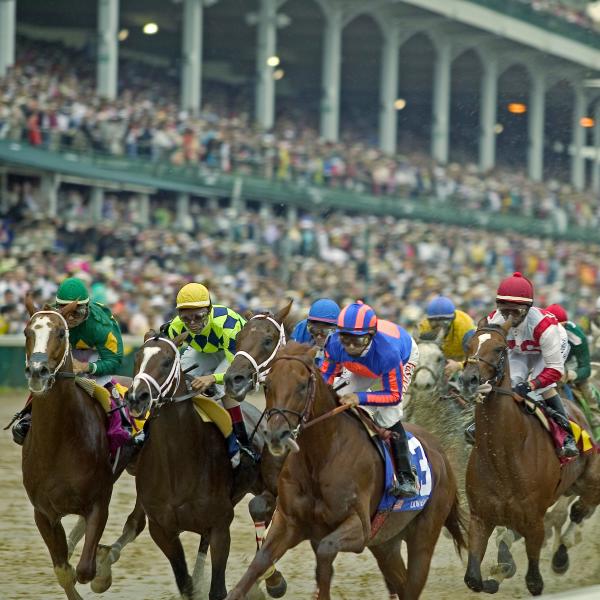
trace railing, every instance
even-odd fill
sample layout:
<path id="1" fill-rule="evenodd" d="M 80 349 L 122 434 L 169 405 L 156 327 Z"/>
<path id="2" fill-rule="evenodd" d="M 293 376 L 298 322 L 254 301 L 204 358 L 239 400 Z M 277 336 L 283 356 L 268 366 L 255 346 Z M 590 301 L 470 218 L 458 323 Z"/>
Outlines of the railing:
<path id="1" fill-rule="evenodd" d="M 600 48 L 600 32 L 586 28 L 546 12 L 534 10 L 530 4 L 514 0 L 468 0 L 471 2 L 491 9 L 495 11 L 526 22 L 545 30 L 571 39 L 595 48 Z"/>

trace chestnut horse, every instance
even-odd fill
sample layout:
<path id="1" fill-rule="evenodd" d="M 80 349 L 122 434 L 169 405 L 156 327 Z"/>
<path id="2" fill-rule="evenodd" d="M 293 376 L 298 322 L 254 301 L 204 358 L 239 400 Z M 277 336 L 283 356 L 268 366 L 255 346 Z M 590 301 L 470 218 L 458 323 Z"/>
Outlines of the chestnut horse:
<path id="1" fill-rule="evenodd" d="M 510 318 L 503 326 L 494 326 L 482 321 L 469 344 L 467 363 L 463 373 L 463 387 L 470 396 L 484 385 L 485 394 L 475 410 L 476 430 L 475 444 L 467 467 L 466 488 L 470 509 L 468 564 L 464 580 L 470 590 L 495 593 L 500 584 L 494 579 L 482 581 L 481 564 L 493 528 L 500 525 L 510 528 L 524 537 L 528 559 L 527 587 L 532 595 L 542 594 L 543 581 L 539 568 L 540 552 L 544 538 L 544 517 L 548 508 L 564 494 L 580 496 L 571 508 L 570 521 L 580 523 L 600 502 L 600 456 L 593 452 L 582 455 L 561 467 L 549 434 L 543 428 L 537 418 L 525 413 L 512 395 L 506 335 L 512 325 Z M 561 546 L 564 561 L 566 549 Z"/>
<path id="2" fill-rule="evenodd" d="M 376 558 L 390 593 L 405 599 L 418 598 L 426 582 L 432 555 L 442 526 L 448 527 L 458 549 L 464 547 L 455 479 L 444 452 L 432 436 L 418 427 L 407 426 L 421 441 L 432 469 L 435 485 L 428 502 L 418 511 L 390 513 L 381 528 L 372 536 L 371 523 L 384 490 L 384 469 L 380 454 L 360 422 L 352 416 L 340 414 L 320 420 L 313 428 L 309 424 L 337 408 L 337 395 L 325 382 L 314 364 L 314 349 L 292 342 L 278 352 L 265 383 L 266 388 L 268 424 L 267 443 L 276 456 L 285 452 L 286 439 L 298 437 L 299 452 L 288 456 L 279 479 L 277 508 L 265 542 L 242 578 L 227 598 L 241 600 L 256 580 L 289 549 L 306 540 L 310 540 L 317 557 L 317 583 L 319 600 L 329 600 L 334 559 L 339 552 L 362 552 L 367 546 Z M 407 542 L 409 566 L 405 566 L 400 551 L 402 540 Z"/>
<path id="3" fill-rule="evenodd" d="M 82 600 L 75 587 L 76 582 L 85 583 L 92 581 L 93 591 L 104 591 L 111 584 L 110 569 L 102 575 L 103 582 L 96 579 L 98 544 L 106 524 L 113 485 L 136 450 L 133 444 L 123 446 L 118 463 L 111 467 L 106 427 L 106 416 L 101 406 L 76 384 L 74 379 L 68 327 L 65 318 L 77 306 L 74 302 L 57 311 L 47 308 L 38 312 L 28 297 L 25 303 L 31 317 L 24 331 L 26 340 L 26 373 L 32 397 L 32 425 L 23 445 L 22 462 L 23 483 L 34 510 L 34 519 L 50 553 L 56 578 L 70 600 Z M 115 547 L 118 552 L 125 543 L 135 538 L 144 527 L 145 517 L 137 502 L 136 507 L 128 519 L 122 537 Z M 61 520 L 67 514 L 80 514 L 80 519 L 67 542 Z M 79 563 L 74 571 L 69 562 L 70 552 L 84 533 L 85 541 Z"/>
<path id="4" fill-rule="evenodd" d="M 147 436 L 138 460 L 136 482 L 139 498 L 148 518 L 150 535 L 171 563 L 178 588 L 183 598 L 191 599 L 198 597 L 206 551 L 210 545 L 212 572 L 209 600 L 219 600 L 226 596 L 225 572 L 230 548 L 230 526 L 234 513 L 234 506 L 247 492 L 260 493 L 262 489 L 257 467 L 240 468 L 234 477 L 223 435 L 214 423 L 204 422 L 197 413 L 191 400 L 197 393 L 188 389 L 182 369 L 178 347 L 189 334 L 183 333 L 172 341 L 149 331 L 142 348 L 136 353 L 133 384 L 127 395 L 127 402 L 133 415 L 145 414 L 148 409 L 152 410 L 145 427 Z M 183 530 L 201 534 L 200 547 L 192 577 L 189 573 L 179 535 Z M 243 407 L 245 423 L 257 430 L 256 441 L 262 443 L 265 426 L 259 428 L 260 412 L 249 404 Z"/>

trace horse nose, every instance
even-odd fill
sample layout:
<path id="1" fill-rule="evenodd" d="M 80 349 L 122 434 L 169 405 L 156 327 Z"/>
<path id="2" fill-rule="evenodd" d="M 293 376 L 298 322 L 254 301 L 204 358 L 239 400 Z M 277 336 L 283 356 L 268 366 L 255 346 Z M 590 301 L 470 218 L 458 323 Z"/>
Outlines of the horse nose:
<path id="1" fill-rule="evenodd" d="M 34 363 L 26 366 L 25 372 L 27 377 L 47 378 L 50 374 L 50 369 L 46 363 Z"/>
<path id="2" fill-rule="evenodd" d="M 479 378 L 478 374 L 474 372 L 468 373 L 464 372 L 463 375 L 463 387 L 467 392 L 473 392 L 479 385 Z"/>
<path id="3" fill-rule="evenodd" d="M 245 389 L 248 384 L 248 377 L 245 375 L 237 373 L 233 374 L 226 373 L 224 380 L 225 385 L 226 389 L 234 393 L 237 393 Z"/>

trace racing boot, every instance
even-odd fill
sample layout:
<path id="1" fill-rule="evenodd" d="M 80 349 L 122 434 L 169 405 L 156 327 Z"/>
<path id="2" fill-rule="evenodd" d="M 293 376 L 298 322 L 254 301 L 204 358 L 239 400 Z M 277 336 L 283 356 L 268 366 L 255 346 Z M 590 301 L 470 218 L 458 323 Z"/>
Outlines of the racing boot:
<path id="1" fill-rule="evenodd" d="M 418 493 L 415 480 L 415 475 L 411 465 L 406 433 L 401 422 L 399 420 L 390 430 L 393 434 L 390 438 L 390 447 L 396 470 L 395 477 L 389 490 L 393 496 L 403 498 L 416 496 Z"/>
<path id="2" fill-rule="evenodd" d="M 23 445 L 27 434 L 31 426 L 31 416 L 32 408 L 31 397 L 30 395 L 24 408 L 13 417 L 13 423 L 16 419 L 18 421 L 13 425 L 12 430 L 13 441 L 19 445 Z"/>
<path id="3" fill-rule="evenodd" d="M 558 453 L 560 457 L 574 457 L 579 455 L 579 451 L 576 444 L 570 422 L 561 399 L 557 393 L 545 400 L 549 407 L 555 411 L 554 418 L 556 422 L 567 434 L 566 438 L 564 439 L 563 446 Z"/>

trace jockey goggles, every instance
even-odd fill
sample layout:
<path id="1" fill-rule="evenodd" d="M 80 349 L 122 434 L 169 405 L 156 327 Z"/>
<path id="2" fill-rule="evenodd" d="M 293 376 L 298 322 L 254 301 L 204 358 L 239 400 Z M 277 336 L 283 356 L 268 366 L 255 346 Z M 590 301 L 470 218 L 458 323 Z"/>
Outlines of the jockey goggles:
<path id="1" fill-rule="evenodd" d="M 354 334 L 346 332 L 339 332 L 339 339 L 341 343 L 345 346 L 366 347 L 370 342 L 372 338 L 373 334 L 371 333 L 358 334 Z"/>
<path id="2" fill-rule="evenodd" d="M 205 308 L 191 309 L 190 308 L 180 309 L 178 311 L 178 316 L 186 325 L 193 324 L 205 323 L 207 321 L 210 311 L 210 307 Z"/>
<path id="3" fill-rule="evenodd" d="M 338 326 L 334 323 L 330 323 L 319 321 L 313 321 L 309 320 L 307 323 L 307 328 L 308 332 L 312 335 L 328 335 L 335 331 Z"/>

